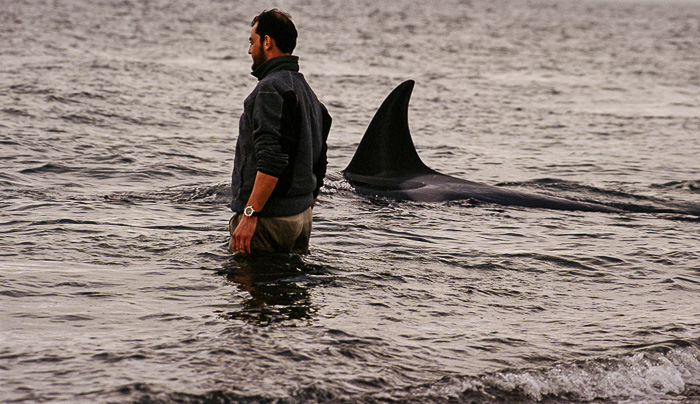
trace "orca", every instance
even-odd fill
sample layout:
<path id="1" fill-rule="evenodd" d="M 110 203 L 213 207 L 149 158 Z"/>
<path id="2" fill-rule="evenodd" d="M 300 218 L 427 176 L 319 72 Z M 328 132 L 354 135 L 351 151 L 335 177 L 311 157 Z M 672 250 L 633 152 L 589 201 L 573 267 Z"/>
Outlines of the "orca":
<path id="1" fill-rule="evenodd" d="M 411 137 L 408 124 L 408 105 L 415 81 L 409 80 L 402 83 L 389 94 L 373 117 L 351 161 L 343 172 L 345 178 L 358 193 L 371 196 L 387 197 L 392 199 L 422 202 L 440 202 L 456 200 L 473 200 L 491 204 L 532 208 L 617 213 L 623 210 L 601 204 L 575 201 L 561 198 L 526 193 L 462 179 L 442 174 L 426 166 L 419 157 Z"/>

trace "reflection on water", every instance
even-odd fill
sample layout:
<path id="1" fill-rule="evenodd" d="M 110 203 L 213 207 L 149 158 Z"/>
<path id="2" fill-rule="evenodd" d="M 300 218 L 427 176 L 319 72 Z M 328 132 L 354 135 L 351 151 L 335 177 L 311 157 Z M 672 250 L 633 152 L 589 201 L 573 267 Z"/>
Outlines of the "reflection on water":
<path id="1" fill-rule="evenodd" d="M 218 273 L 237 285 L 238 289 L 247 293 L 251 296 L 244 301 L 240 310 L 224 313 L 219 316 L 229 319 L 238 319 L 264 326 L 274 323 L 282 323 L 295 322 L 299 320 L 310 320 L 317 309 L 313 304 L 310 291 L 315 286 L 322 282 L 313 276 L 325 273 L 323 267 L 306 263 L 300 256 L 284 254 L 253 254 L 246 257 L 238 255 L 233 256 Z"/>

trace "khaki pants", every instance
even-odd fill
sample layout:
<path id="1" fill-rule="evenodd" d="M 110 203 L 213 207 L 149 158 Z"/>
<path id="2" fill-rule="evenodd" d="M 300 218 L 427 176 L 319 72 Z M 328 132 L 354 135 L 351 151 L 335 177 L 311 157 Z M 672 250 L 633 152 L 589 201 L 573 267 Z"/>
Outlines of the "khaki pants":
<path id="1" fill-rule="evenodd" d="M 309 254 L 309 243 L 312 224 L 312 209 L 308 208 L 307 210 L 297 215 L 282 217 L 258 217 L 256 230 L 251 241 L 251 252 L 267 252 L 286 253 Z M 235 229 L 242 218 L 242 214 L 236 214 L 230 219 L 229 224 L 230 235 Z"/>

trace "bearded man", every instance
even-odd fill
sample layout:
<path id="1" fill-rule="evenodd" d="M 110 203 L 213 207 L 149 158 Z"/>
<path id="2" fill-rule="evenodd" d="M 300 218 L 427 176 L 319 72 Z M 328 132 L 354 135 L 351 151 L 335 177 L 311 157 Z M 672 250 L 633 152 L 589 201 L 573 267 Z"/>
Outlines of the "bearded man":
<path id="1" fill-rule="evenodd" d="M 291 55 L 296 45 L 297 31 L 289 15 L 276 9 L 265 11 L 254 18 L 251 24 L 249 55 L 253 58 L 252 73 L 259 81 L 254 90 L 244 101 L 244 111 L 240 120 L 232 178 L 233 197 L 231 207 L 235 214 L 229 222 L 231 237 L 228 250 L 246 255 L 253 252 L 308 253 L 312 221 L 312 212 L 326 173 L 327 159 L 327 139 L 331 124 L 331 118 L 326 108 L 318 99 L 299 70 L 298 57 Z"/>

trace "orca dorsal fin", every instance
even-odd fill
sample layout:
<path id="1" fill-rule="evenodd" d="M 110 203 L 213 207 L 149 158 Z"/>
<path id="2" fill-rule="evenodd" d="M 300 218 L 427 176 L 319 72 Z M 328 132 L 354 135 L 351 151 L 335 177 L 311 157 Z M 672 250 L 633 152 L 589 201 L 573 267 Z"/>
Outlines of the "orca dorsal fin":
<path id="1" fill-rule="evenodd" d="M 388 177 L 400 177 L 408 174 L 427 173 L 434 172 L 421 161 L 415 149 L 408 126 L 408 105 L 415 82 L 411 79 L 402 83 L 389 94 L 375 114 L 366 131 L 350 163 L 345 169 L 345 173 L 369 176 Z"/>

